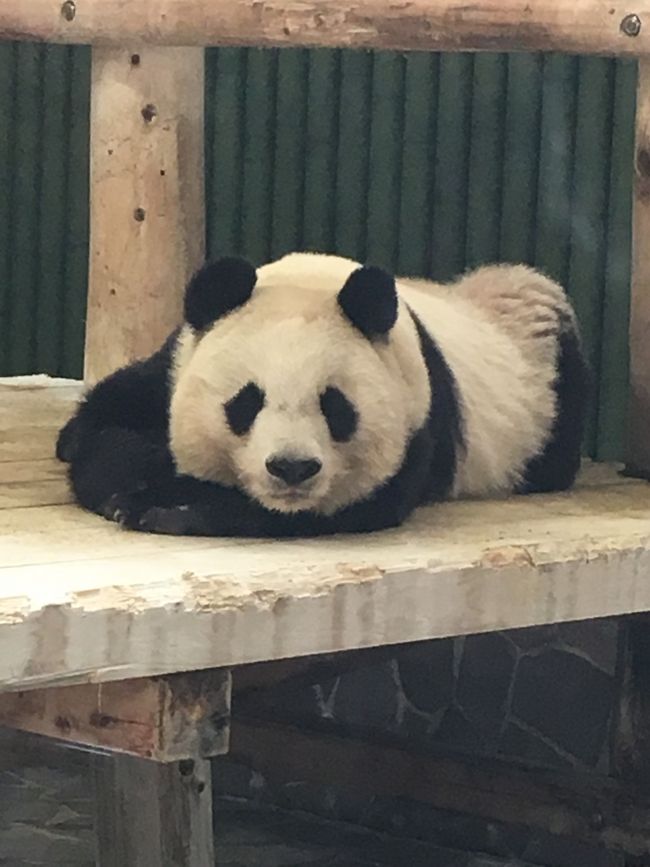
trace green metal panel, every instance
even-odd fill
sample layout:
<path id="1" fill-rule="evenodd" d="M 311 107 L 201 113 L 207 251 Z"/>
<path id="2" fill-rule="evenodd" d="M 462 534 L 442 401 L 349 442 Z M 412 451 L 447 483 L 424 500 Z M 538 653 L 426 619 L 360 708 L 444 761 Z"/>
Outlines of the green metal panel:
<path id="1" fill-rule="evenodd" d="M 466 268 L 493 260 L 528 261 L 566 285 L 576 305 L 596 383 L 585 444 L 588 454 L 609 459 L 622 455 L 627 374 L 627 323 L 629 312 L 630 216 L 635 66 L 627 61 L 547 55 L 451 55 L 316 51 L 227 50 L 209 52 L 209 66 L 218 75 L 225 56 L 247 68 L 246 88 L 208 101 L 212 126 L 208 164 L 212 168 L 210 253 L 236 250 L 258 262 L 296 248 L 337 252 L 407 273 L 448 280 Z M 233 226 L 242 218 L 250 229 L 237 234 Z M 233 187 L 249 191 L 243 201 L 232 194 Z"/>
<path id="2" fill-rule="evenodd" d="M 206 90 L 207 240 L 210 254 L 241 253 L 257 264 L 293 249 L 330 251 L 381 264 L 399 272 L 448 280 L 468 267 L 496 259 L 531 262 L 566 284 L 576 304 L 597 383 L 586 441 L 588 453 L 609 459 L 621 456 L 628 371 L 627 336 L 629 301 L 633 124 L 636 65 L 628 61 L 525 54 L 450 55 L 226 48 L 208 51 Z M 0 53 L 0 373 L 39 371 L 76 375 L 81 370 L 87 264 L 88 84 L 90 55 L 86 49 L 3 44 Z"/>
<path id="3" fill-rule="evenodd" d="M 88 220 L 88 123 L 89 57 L 88 50 L 49 46 L 0 44 L 0 370 L 4 375 L 38 371 L 76 375 L 81 373 L 87 272 Z"/>

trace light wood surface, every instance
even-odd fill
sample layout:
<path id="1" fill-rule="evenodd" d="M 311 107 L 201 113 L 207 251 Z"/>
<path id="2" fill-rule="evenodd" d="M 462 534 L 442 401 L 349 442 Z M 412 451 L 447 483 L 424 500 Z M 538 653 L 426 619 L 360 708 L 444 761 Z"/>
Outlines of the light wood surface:
<path id="1" fill-rule="evenodd" d="M 181 320 L 183 291 L 190 273 L 202 263 L 205 251 L 203 102 L 204 98 L 204 52 L 200 49 L 149 47 L 134 49 L 93 48 L 92 61 L 90 217 L 90 263 L 85 358 L 85 379 L 91 383 L 126 363 L 154 352 Z"/>
<path id="2" fill-rule="evenodd" d="M 400 530 L 364 536 L 292 541 L 168 538 L 126 532 L 67 503 L 33 506 L 34 489 L 23 504 L 0 510 L 0 686 L 3 690 L 123 679 L 484 631 L 650 610 L 650 489 L 645 482 L 619 480 L 610 469 L 595 466 L 590 483 L 570 494 L 517 498 L 500 502 L 460 502 L 422 509 Z M 38 474 L 40 461 L 51 460 L 55 429 L 71 407 L 79 386 L 17 387 L 0 383 L 3 435 L 0 444 L 0 467 L 11 476 L 14 460 L 25 466 L 17 444 L 23 443 Z M 36 438 L 42 450 L 33 443 L 34 417 L 39 419 Z M 62 483 L 61 500 L 68 499 Z"/>
<path id="3" fill-rule="evenodd" d="M 412 0 L 406 3 L 393 3 L 388 0 L 315 0 L 311 3 L 289 0 L 279 4 L 261 3 L 256 0 L 128 0 L 41 0 L 0 0 L 0 38 L 122 45 L 133 41 L 173 45 L 201 45 L 318 46 L 394 49 L 459 50 L 543 50 L 575 53 L 640 54 L 650 51 L 650 2 L 643 0 L 633 6 L 594 0 L 482 0 L 470 5 L 450 0 Z M 639 16 L 639 28 L 635 19 L 623 21 L 629 15 Z"/>

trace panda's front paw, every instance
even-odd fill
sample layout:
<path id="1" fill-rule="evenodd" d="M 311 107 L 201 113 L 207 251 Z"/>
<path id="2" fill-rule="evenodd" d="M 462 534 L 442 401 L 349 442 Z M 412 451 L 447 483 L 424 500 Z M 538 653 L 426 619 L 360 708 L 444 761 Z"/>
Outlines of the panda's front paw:
<path id="1" fill-rule="evenodd" d="M 134 493 L 121 493 L 112 495 L 102 510 L 103 516 L 108 520 L 118 524 L 126 529 L 139 530 L 142 515 L 152 507 L 153 497 L 149 490 L 145 489 Z"/>
<path id="2" fill-rule="evenodd" d="M 193 535 L 193 527 L 191 509 L 186 505 L 179 505 L 170 508 L 158 507 L 149 508 L 138 517 L 138 530 L 145 532 L 168 535 Z"/>

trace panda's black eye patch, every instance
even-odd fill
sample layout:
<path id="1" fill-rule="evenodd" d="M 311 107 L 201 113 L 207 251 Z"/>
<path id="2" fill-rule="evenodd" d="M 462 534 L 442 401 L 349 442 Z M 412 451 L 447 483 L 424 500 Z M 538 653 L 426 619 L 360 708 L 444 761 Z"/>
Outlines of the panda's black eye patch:
<path id="1" fill-rule="evenodd" d="M 336 442 L 345 442 L 351 439 L 357 429 L 358 421 L 358 414 L 354 406 L 338 388 L 328 387 L 320 397 L 320 407 L 328 425 L 331 436 Z"/>
<path id="2" fill-rule="evenodd" d="M 257 416 L 264 406 L 265 398 L 264 392 L 255 384 L 251 382 L 244 387 L 224 405 L 228 425 L 235 434 L 239 436 L 243 435 L 249 431 Z"/>

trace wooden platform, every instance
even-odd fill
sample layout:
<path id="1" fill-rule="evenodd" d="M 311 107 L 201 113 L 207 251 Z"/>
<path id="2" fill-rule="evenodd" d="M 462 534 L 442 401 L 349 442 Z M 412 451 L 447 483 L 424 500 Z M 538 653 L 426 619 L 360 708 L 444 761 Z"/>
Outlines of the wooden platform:
<path id="1" fill-rule="evenodd" d="M 500 502 L 464 502 L 423 509 L 403 529 L 368 536 L 286 542 L 164 538 L 127 532 L 71 505 L 63 468 L 52 458 L 56 428 L 67 418 L 81 389 L 76 383 L 35 378 L 0 381 L 0 686 L 3 690 L 132 678 L 452 635 L 650 610 L 650 486 L 620 479 L 611 468 L 593 467 L 579 490 L 569 495 L 517 498 Z"/>

